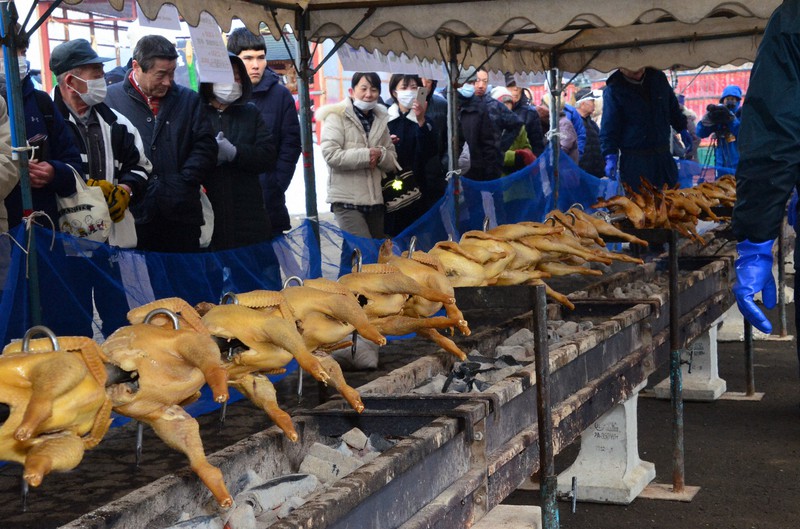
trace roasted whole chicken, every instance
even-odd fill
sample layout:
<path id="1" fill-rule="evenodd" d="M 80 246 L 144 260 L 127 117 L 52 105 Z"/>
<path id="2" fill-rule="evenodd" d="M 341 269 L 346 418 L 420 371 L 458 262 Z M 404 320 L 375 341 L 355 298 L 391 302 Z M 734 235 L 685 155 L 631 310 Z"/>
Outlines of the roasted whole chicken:
<path id="1" fill-rule="evenodd" d="M 98 444 L 110 426 L 111 401 L 105 391 L 106 373 L 103 353 L 95 342 L 85 337 L 62 337 L 58 339 L 59 350 L 55 350 L 49 339 L 32 339 L 27 353 L 21 351 L 21 342 L 13 342 L 5 347 L 0 358 L 0 402 L 9 406 L 9 415 L 0 428 L 0 459 L 23 464 L 23 479 L 33 487 L 39 486 L 46 475 L 53 471 L 71 470 L 79 464 L 85 452 Z"/>

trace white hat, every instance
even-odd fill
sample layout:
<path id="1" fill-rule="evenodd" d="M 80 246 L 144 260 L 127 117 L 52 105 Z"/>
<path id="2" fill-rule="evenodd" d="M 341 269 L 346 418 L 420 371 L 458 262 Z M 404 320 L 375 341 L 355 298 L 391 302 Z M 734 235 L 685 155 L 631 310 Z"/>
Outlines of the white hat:
<path id="1" fill-rule="evenodd" d="M 502 102 L 504 98 L 508 97 L 509 99 L 513 99 L 513 97 L 509 90 L 505 87 L 499 86 L 492 89 L 490 94 L 493 99 L 496 99 Z"/>

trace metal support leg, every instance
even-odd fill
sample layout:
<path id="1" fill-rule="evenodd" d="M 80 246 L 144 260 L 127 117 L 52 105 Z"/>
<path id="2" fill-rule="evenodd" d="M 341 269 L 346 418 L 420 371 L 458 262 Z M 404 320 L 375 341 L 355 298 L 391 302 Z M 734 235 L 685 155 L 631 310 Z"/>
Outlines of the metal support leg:
<path id="1" fill-rule="evenodd" d="M 755 393 L 754 368 L 754 357 L 753 350 L 754 346 L 753 337 L 753 329 L 751 324 L 745 319 L 744 326 L 744 338 L 745 360 L 746 393 L 747 396 L 753 396 Z"/>
<path id="2" fill-rule="evenodd" d="M 537 415 L 539 434 L 539 469 L 541 494 L 542 529 L 559 529 L 559 513 L 556 499 L 557 489 L 557 477 L 554 470 L 553 430 L 549 385 L 549 353 L 547 341 L 546 288 L 542 285 L 534 287 L 534 344 L 536 379 L 537 395 Z"/>
<path id="3" fill-rule="evenodd" d="M 684 432 L 681 359 L 680 326 L 680 307 L 678 279 L 679 275 L 677 242 L 678 234 L 673 230 L 670 235 L 669 246 L 669 289 L 670 311 L 670 387 L 671 403 L 673 414 L 673 492 L 678 493 L 682 492 L 685 484 L 684 467 Z"/>
<path id="4" fill-rule="evenodd" d="M 777 254 L 778 276 L 778 302 L 780 325 L 780 336 L 785 338 L 788 334 L 787 320 L 786 299 L 785 291 L 786 281 L 785 277 L 784 232 L 784 224 L 782 223 L 778 238 L 778 250 Z"/>

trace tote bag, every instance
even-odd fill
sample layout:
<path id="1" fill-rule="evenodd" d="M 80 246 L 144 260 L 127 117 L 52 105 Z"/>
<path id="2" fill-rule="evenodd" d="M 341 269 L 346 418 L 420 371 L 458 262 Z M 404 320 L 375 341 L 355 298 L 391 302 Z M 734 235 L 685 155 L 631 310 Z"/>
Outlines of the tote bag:
<path id="1" fill-rule="evenodd" d="M 112 223 L 105 198 L 101 188 L 88 186 L 73 168 L 76 184 L 76 191 L 73 195 L 66 197 L 56 196 L 58 212 L 58 226 L 61 231 L 77 237 L 99 242 L 106 242 L 109 237 Z"/>

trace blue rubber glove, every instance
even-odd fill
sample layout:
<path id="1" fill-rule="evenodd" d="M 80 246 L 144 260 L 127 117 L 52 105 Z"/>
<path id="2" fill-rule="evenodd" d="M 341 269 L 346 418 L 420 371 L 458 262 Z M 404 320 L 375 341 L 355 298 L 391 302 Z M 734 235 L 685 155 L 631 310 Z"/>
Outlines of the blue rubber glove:
<path id="1" fill-rule="evenodd" d="M 615 175 L 617 168 L 618 158 L 618 154 L 610 154 L 605 156 L 605 176 L 612 179 L 615 179 Z"/>
<path id="2" fill-rule="evenodd" d="M 736 281 L 732 289 L 736 299 L 738 307 L 745 319 L 762 332 L 771 333 L 772 327 L 770 322 L 754 301 L 755 294 L 762 292 L 763 302 L 766 308 L 771 309 L 776 305 L 777 292 L 772 270 L 773 259 L 772 254 L 773 241 L 756 243 L 745 240 L 737 244 L 738 257 L 735 263 Z"/>

